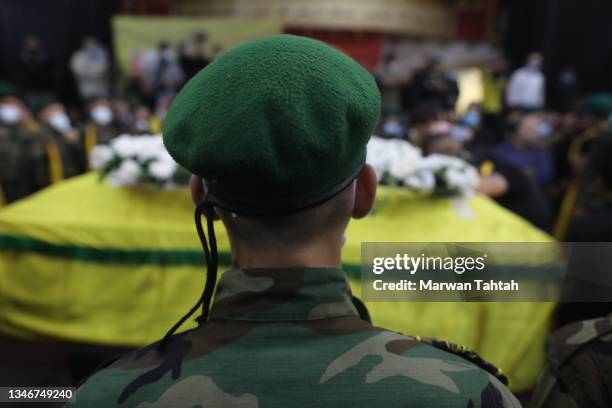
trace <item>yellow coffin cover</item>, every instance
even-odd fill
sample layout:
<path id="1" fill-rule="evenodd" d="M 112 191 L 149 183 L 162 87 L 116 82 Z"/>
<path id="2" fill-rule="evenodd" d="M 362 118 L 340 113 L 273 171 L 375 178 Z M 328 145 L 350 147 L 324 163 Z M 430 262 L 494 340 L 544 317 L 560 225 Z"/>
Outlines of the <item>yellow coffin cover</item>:
<path id="1" fill-rule="evenodd" d="M 203 258 L 193 223 L 193 208 L 187 191 L 155 191 L 151 189 L 116 189 L 99 182 L 96 174 L 88 174 L 61 183 L 0 211 L 0 332 L 25 338 L 47 337 L 98 344 L 140 346 L 157 340 L 198 299 L 204 284 Z M 368 307 L 376 325 L 405 333 L 440 338 L 468 346 L 505 371 L 511 379 L 511 388 L 518 391 L 533 387 L 544 361 L 544 344 L 554 303 L 441 303 L 369 302 Z M 488 199 L 478 196 L 463 200 L 418 197 L 405 190 L 380 188 L 373 214 L 363 220 L 350 222 L 342 258 L 356 294 L 360 292 L 359 269 L 362 242 L 550 242 L 551 238 Z M 216 223 L 221 262 L 227 264 L 230 260 L 228 239 L 222 224 Z"/>

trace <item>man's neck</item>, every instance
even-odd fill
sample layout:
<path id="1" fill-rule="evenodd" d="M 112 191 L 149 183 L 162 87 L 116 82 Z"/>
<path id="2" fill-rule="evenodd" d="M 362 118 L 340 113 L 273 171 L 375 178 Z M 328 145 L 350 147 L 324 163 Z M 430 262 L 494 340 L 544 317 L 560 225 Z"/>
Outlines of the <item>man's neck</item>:
<path id="1" fill-rule="evenodd" d="M 258 268 L 341 268 L 341 241 L 334 242 L 319 241 L 293 248 L 281 244 L 263 247 L 249 247 L 238 244 L 232 246 L 232 252 L 234 260 L 238 267 L 247 269 Z"/>

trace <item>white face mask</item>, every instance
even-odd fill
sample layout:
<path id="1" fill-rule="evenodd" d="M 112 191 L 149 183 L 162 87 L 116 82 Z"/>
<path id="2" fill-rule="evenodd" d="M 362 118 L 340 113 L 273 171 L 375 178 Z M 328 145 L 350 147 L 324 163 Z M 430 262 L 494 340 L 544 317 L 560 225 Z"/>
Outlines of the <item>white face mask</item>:
<path id="1" fill-rule="evenodd" d="M 110 124 L 113 119 L 113 114 L 110 108 L 106 106 L 97 106 L 92 108 L 90 113 L 93 120 L 98 124 L 104 126 Z"/>
<path id="2" fill-rule="evenodd" d="M 65 131 L 70 129 L 71 125 L 70 120 L 66 113 L 60 111 L 53 113 L 49 119 L 49 123 L 56 131 L 61 132 Z"/>
<path id="3" fill-rule="evenodd" d="M 9 125 L 13 125 L 17 123 L 21 118 L 21 113 L 20 109 L 16 106 L 12 104 L 5 104 L 0 106 L 0 120 L 4 123 Z"/>

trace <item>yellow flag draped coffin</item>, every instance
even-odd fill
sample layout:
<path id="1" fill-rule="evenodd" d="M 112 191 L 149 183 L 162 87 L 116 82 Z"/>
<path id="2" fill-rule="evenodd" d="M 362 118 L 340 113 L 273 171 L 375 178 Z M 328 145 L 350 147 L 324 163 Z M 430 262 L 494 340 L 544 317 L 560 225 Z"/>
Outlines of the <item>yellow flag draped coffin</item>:
<path id="1" fill-rule="evenodd" d="M 51 338 L 99 344 L 141 346 L 159 339 L 165 332 L 198 298 L 204 285 L 203 258 L 192 220 L 193 207 L 186 190 L 157 190 L 149 187 L 113 188 L 92 173 L 63 182 L 0 211 L 0 332 L 24 338 Z M 444 303 L 368 302 L 368 307 L 375 324 L 406 333 L 435 337 L 466 345 L 505 370 L 511 379 L 511 388 L 519 391 L 533 387 L 544 360 L 544 341 L 554 303 Z M 548 242 L 549 237 L 485 197 L 441 198 L 420 195 L 403 188 L 380 187 L 375 210 L 366 219 L 350 222 L 342 260 L 356 295 L 360 293 L 361 242 Z M 228 237 L 220 223 L 216 226 L 222 263 L 228 265 L 230 258 Z"/>

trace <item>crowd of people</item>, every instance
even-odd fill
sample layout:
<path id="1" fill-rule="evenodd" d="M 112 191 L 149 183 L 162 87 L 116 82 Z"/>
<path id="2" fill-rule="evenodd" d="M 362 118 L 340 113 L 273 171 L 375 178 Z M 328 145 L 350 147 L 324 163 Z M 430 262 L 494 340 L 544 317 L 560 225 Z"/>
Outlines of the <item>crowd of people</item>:
<path id="1" fill-rule="evenodd" d="M 508 75 L 506 62 L 500 59 L 481 66 L 483 100 L 469 105 L 465 112 L 457 113 L 455 109 L 460 87 L 452 74 L 434 60 L 415 71 L 398 71 L 396 58 L 392 54 L 384 59 L 377 73 L 383 100 L 383 116 L 378 131 L 384 137 L 406 139 L 423 150 L 424 154 L 445 154 L 464 158 L 480 170 L 481 180 L 478 190 L 546 232 L 553 233 L 557 239 L 572 241 L 609 241 L 612 212 L 610 194 L 612 190 L 611 165 L 601 158 L 612 153 L 609 149 L 609 118 L 612 111 L 612 95 L 604 93 L 586 94 L 581 92 L 579 79 L 571 68 L 563 69 L 557 81 L 552 81 L 547 94 L 542 55 L 533 52 L 524 66 Z"/>
<path id="2" fill-rule="evenodd" d="M 481 67 L 483 99 L 460 114 L 455 111 L 460 89 L 454 76 L 433 58 L 418 69 L 407 70 L 393 52 L 386 52 L 375 74 L 382 96 L 382 118 L 376 133 L 384 137 L 405 139 L 422 149 L 425 154 L 443 154 L 463 157 L 481 171 L 480 191 L 541 229 L 565 240 L 605 240 L 609 239 L 611 178 L 609 162 L 593 155 L 607 147 L 608 118 L 612 112 L 612 94 L 586 95 L 580 92 L 580 79 L 572 68 L 564 69 L 548 88 L 550 99 L 546 99 L 546 79 L 542 69 L 543 57 L 536 53 L 530 55 L 525 65 L 509 75 L 505 61 L 498 59 Z M 88 36 L 69 60 L 82 105 L 66 107 L 58 98 L 55 78 L 57 67 L 39 39 L 32 36 L 25 39 L 15 75 L 0 83 L 0 183 L 3 202 L 10 203 L 44 187 L 87 170 L 89 153 L 96 144 L 104 144 L 117 135 L 126 133 L 134 135 L 161 132 L 164 118 L 172 100 L 185 82 L 222 52 L 217 46 L 211 56 L 205 53 L 207 40 L 205 33 L 197 33 L 179 46 L 176 55 L 168 41 L 161 41 L 156 48 L 137 53 L 131 62 L 124 89 L 119 93 L 113 86 L 110 52 L 94 38 Z"/>
<path id="3" fill-rule="evenodd" d="M 123 90 L 116 90 L 110 53 L 99 41 L 92 37 L 83 38 L 82 45 L 70 58 L 69 67 L 77 86 L 80 104 L 65 104 L 61 97 L 62 91 L 58 88 L 60 69 L 39 38 L 31 36 L 24 39 L 18 63 L 10 76 L 0 79 L 0 204 L 11 203 L 45 187 L 88 170 L 89 152 L 98 144 L 105 144 L 118 135 L 125 134 L 135 135 L 160 133 L 166 113 L 172 100 L 184 83 L 222 52 L 220 47 L 214 47 L 211 57 L 205 53 L 206 37 L 205 33 L 195 33 L 190 40 L 179 45 L 179 52 L 177 57 L 168 42 L 162 41 L 157 48 L 146 50 L 136 55 L 131 64 Z"/>

